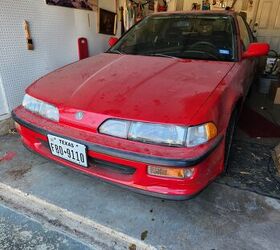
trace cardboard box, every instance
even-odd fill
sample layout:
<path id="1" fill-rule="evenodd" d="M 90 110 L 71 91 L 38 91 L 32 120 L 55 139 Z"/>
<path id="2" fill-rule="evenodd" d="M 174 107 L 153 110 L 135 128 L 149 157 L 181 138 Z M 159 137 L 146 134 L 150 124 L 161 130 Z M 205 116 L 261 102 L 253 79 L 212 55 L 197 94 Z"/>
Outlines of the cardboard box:
<path id="1" fill-rule="evenodd" d="M 278 81 L 272 81 L 271 84 L 270 91 L 269 95 L 271 100 L 272 100 L 274 104 L 280 104 L 280 82 Z"/>

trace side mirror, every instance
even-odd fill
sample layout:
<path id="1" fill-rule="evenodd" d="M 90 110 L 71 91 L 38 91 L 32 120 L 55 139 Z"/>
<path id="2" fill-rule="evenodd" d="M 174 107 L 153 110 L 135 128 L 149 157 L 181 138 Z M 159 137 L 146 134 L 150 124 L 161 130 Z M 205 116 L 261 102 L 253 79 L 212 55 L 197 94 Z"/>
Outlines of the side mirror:
<path id="1" fill-rule="evenodd" d="M 118 38 L 114 37 L 111 37 L 108 42 L 109 46 L 111 47 L 115 45 L 118 41 Z"/>
<path id="2" fill-rule="evenodd" d="M 251 58 L 264 56 L 268 55 L 270 48 L 269 44 L 265 43 L 251 43 L 246 51 L 243 53 L 242 58 L 246 59 L 247 58 Z"/>

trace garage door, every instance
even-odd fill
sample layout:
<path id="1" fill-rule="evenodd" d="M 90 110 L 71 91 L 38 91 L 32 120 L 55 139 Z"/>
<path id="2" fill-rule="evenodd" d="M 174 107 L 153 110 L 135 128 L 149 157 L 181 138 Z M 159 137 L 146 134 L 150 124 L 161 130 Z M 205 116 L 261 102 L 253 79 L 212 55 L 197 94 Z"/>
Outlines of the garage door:
<path id="1" fill-rule="evenodd" d="M 272 49 L 276 50 L 280 53 L 280 0 L 260 0 L 257 15 L 255 26 L 256 33 L 259 41 L 269 42 L 272 48 Z"/>

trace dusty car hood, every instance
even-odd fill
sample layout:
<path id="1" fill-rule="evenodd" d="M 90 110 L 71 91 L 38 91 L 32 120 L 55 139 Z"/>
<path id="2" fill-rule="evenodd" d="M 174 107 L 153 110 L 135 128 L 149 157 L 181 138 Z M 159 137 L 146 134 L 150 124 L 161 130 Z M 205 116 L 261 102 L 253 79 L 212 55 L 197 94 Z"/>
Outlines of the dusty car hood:
<path id="1" fill-rule="evenodd" d="M 232 67 L 234 63 L 229 62 L 225 62 L 190 60 L 180 60 L 156 57 L 125 55 L 107 54 L 105 53 L 70 65 L 55 71 L 40 79 L 33 84 L 27 89 L 27 93 L 37 98 L 56 105 L 60 108 L 67 107 L 123 118 L 167 123 L 182 124 L 186 124 L 206 100 Z"/>

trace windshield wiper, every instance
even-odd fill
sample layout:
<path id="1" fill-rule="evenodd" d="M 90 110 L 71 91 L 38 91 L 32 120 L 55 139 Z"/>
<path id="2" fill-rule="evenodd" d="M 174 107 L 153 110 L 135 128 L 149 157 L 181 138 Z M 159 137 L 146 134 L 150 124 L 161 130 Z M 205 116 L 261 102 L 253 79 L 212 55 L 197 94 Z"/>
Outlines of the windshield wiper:
<path id="1" fill-rule="evenodd" d="M 151 54 L 146 54 L 149 56 L 156 56 L 168 58 L 177 59 L 182 59 L 182 58 L 169 55 L 158 53 L 155 53 Z"/>
<path id="2" fill-rule="evenodd" d="M 116 50 L 110 50 L 109 52 L 122 55 L 126 54 L 120 51 L 115 49 Z"/>
<path id="3" fill-rule="evenodd" d="M 207 55 L 209 57 L 207 58 L 200 58 L 202 59 L 206 59 L 204 60 L 211 59 L 211 58 L 218 61 L 221 59 L 217 57 L 219 56 L 217 56 L 209 52 L 201 50 L 186 50 L 182 53 L 195 53 L 203 55 Z"/>

